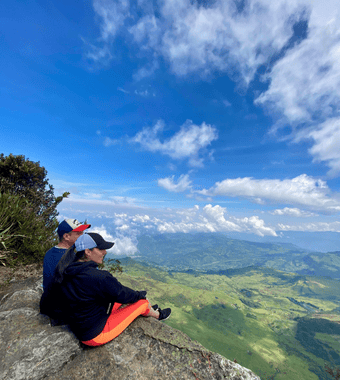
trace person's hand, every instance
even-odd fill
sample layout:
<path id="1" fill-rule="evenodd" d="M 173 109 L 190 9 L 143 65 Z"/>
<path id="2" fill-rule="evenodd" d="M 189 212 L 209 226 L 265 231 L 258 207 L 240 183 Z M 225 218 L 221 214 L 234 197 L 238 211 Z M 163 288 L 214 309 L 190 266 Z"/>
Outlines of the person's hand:
<path id="1" fill-rule="evenodd" d="M 147 291 L 139 291 L 140 297 L 139 299 L 146 299 L 146 297 Z"/>

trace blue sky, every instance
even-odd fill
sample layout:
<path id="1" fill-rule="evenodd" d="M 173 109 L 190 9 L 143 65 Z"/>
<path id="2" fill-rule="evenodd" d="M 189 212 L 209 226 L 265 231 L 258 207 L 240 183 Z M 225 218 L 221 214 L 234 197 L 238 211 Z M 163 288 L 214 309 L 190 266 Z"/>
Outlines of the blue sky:
<path id="1" fill-rule="evenodd" d="M 34 1 L 2 0 L 0 17 L 1 39 L 0 73 L 1 105 L 1 153 L 22 154 L 45 167 L 56 194 L 68 191 L 72 194 L 59 207 L 60 218 L 74 217 L 91 222 L 94 229 L 116 240 L 115 252 L 134 253 L 139 234 L 145 232 L 225 232 L 280 241 L 291 232 L 340 233 L 339 211 L 340 137 L 340 4 L 336 1 L 312 2 L 305 0 L 237 0 L 193 1 L 181 0 L 127 1 L 96 0 L 87 2 L 54 0 Z"/>

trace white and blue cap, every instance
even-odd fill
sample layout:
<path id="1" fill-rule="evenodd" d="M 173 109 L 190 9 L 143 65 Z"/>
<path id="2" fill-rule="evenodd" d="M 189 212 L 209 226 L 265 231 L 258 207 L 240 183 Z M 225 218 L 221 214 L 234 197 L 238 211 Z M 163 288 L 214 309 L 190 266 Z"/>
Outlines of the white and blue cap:
<path id="1" fill-rule="evenodd" d="M 105 250 L 110 249 L 114 244 L 114 242 L 108 242 L 104 240 L 102 236 L 97 233 L 85 233 L 78 238 L 75 243 L 75 247 L 77 252 L 83 251 L 86 249 L 92 249 L 97 247 L 98 249 Z"/>

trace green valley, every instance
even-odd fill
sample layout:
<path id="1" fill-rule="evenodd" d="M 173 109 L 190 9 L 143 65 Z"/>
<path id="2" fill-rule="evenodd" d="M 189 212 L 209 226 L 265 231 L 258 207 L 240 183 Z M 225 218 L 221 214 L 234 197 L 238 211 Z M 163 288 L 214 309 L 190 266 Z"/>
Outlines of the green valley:
<path id="1" fill-rule="evenodd" d="M 122 259 L 123 273 L 115 275 L 123 284 L 139 290 L 147 290 L 150 301 L 164 307 L 170 307 L 174 310 L 171 317 L 166 323 L 186 333 L 209 349 L 237 362 L 258 374 L 262 380 L 303 380 L 332 379 L 325 370 L 325 364 L 332 368 L 340 367 L 340 306 L 339 281 L 328 278 L 305 276 L 278 271 L 270 268 L 256 268 L 252 267 L 229 270 L 227 274 L 211 274 L 196 272 L 187 273 L 161 269 L 129 259 Z"/>

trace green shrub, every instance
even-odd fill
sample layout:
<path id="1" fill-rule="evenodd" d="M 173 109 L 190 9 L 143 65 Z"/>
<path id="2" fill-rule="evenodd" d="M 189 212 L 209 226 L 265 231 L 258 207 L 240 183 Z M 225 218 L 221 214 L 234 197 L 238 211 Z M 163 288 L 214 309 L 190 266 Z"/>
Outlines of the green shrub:
<path id="1" fill-rule="evenodd" d="M 53 186 L 48 182 L 46 169 L 37 162 L 33 162 L 21 155 L 8 155 L 0 154 L 0 262 L 4 265 L 28 264 L 42 261 L 45 252 L 57 242 L 56 229 L 58 225 L 57 218 L 57 205 L 70 194 L 66 192 L 61 196 L 55 197 Z"/>
<path id="2" fill-rule="evenodd" d="M 57 207 L 63 199 L 70 194 L 66 191 L 62 196 L 54 197 L 54 187 L 48 182 L 46 169 L 38 162 L 34 162 L 27 159 L 22 155 L 14 155 L 4 156 L 4 154 L 0 154 L 0 194 L 8 193 L 18 195 L 24 197 L 30 204 L 30 209 L 44 220 L 46 227 L 54 226 L 56 217 L 58 216 Z"/>
<path id="3" fill-rule="evenodd" d="M 47 227 L 43 216 L 36 214 L 35 208 L 28 200 L 21 196 L 8 193 L 0 193 L 0 261 L 2 265 L 7 265 L 14 266 L 19 263 L 24 264 L 28 264 L 42 261 L 46 251 L 57 242 L 57 236 L 55 231 L 58 225 L 57 220 L 51 221 Z"/>

